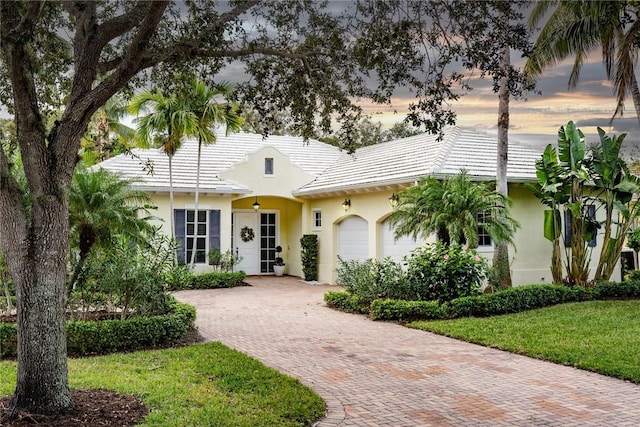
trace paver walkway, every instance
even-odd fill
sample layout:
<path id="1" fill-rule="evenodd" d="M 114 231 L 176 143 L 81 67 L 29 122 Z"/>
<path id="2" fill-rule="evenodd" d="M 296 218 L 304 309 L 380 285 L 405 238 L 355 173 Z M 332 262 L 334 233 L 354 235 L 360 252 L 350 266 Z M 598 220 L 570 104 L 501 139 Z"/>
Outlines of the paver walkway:
<path id="1" fill-rule="evenodd" d="M 197 325 L 205 339 L 217 341 L 257 358 L 267 365 L 298 378 L 321 395 L 328 405 L 327 415 L 317 426 L 640 426 L 640 386 L 596 374 L 462 342 L 390 323 L 370 321 L 364 316 L 341 313 L 325 307 L 322 295 L 333 287 L 307 285 L 294 278 L 250 277 L 246 280 L 253 286 L 230 289 L 179 292 L 176 297 L 197 307 Z"/>

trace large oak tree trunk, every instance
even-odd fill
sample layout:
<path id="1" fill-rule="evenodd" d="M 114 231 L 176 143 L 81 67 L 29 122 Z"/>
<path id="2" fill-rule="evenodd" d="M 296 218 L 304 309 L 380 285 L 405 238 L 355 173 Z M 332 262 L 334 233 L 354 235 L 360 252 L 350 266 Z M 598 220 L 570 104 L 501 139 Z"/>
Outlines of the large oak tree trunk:
<path id="1" fill-rule="evenodd" d="M 16 288 L 17 300 L 18 344 L 18 361 L 17 384 L 12 405 L 16 408 L 23 408 L 41 413 L 57 413 L 66 411 L 72 406 L 68 382 L 65 319 L 65 300 L 66 270 L 68 247 L 68 205 L 65 199 L 61 199 L 51 196 L 43 196 L 42 200 L 34 201 L 32 218 L 34 225 L 25 248 L 30 255 L 19 260 L 13 260 L 13 277 Z"/>

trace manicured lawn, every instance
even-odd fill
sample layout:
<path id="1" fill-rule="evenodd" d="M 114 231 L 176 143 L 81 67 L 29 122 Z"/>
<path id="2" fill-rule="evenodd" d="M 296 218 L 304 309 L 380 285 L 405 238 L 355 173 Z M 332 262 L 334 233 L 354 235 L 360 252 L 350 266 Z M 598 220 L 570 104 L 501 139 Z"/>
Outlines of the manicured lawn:
<path id="1" fill-rule="evenodd" d="M 307 426 L 324 414 L 324 403 L 320 397 L 297 380 L 283 375 L 257 361 L 217 343 L 208 343 L 173 349 L 147 351 L 69 360 L 71 388 L 76 389 L 104 388 L 124 393 L 137 393 L 151 411 L 142 426 Z M 15 385 L 15 362 L 1 362 L 0 367 L 0 395 L 10 395 Z"/>
<path id="2" fill-rule="evenodd" d="M 423 321 L 410 323 L 409 327 L 429 331 L 463 340 L 543 359 L 633 381 L 640 383 L 640 300 L 632 301 L 595 301 L 566 304 L 515 314 L 484 318 L 465 318 L 443 321 Z"/>

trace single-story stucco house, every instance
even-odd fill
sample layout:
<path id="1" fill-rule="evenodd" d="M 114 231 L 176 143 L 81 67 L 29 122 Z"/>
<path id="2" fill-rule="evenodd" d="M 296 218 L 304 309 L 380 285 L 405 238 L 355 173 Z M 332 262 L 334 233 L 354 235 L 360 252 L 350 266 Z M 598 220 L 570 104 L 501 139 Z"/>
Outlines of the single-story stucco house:
<path id="1" fill-rule="evenodd" d="M 230 250 L 243 256 L 238 268 L 250 275 L 272 274 L 276 246 L 282 246 L 288 274 L 302 276 L 300 239 L 303 234 L 317 233 L 320 247 L 319 280 L 335 284 L 337 259 L 393 258 L 399 260 L 416 246 L 425 243 L 406 238 L 395 240 L 387 220 L 392 211 L 390 200 L 393 194 L 425 177 L 448 178 L 466 169 L 473 180 L 494 180 L 496 164 L 496 137 L 457 127 L 447 129 L 443 140 L 427 133 L 361 148 L 351 155 L 323 142 L 288 136 L 268 136 L 242 133 L 218 137 L 216 144 L 202 146 L 199 212 L 198 219 L 194 214 L 194 196 L 196 177 L 197 141 L 186 140 L 173 158 L 174 212 L 170 212 L 168 157 L 159 149 L 133 149 L 134 156 L 120 155 L 100 163 L 99 167 L 139 180 L 137 187 L 149 193 L 158 208 L 155 215 L 163 219 L 162 228 L 170 235 L 170 218 L 174 217 L 176 237 L 180 242 L 196 233 L 197 270 L 209 269 L 205 254 L 212 248 L 219 247 L 222 252 Z M 550 263 L 551 243 L 543 237 L 543 205 L 525 188 L 524 183 L 535 182 L 535 163 L 541 152 L 510 141 L 508 170 L 509 192 L 513 202 L 512 215 L 522 224 L 515 237 L 515 249 L 510 250 L 513 285 L 551 282 Z M 479 252 L 491 258 L 493 249 L 490 239 L 484 236 Z M 182 261 L 190 257 L 190 249 L 183 246 L 177 257 Z M 152 173 L 143 165 L 148 162 L 152 165 Z M 618 268 L 614 279 L 620 279 Z M 600 252 L 596 246 L 594 257 Z"/>

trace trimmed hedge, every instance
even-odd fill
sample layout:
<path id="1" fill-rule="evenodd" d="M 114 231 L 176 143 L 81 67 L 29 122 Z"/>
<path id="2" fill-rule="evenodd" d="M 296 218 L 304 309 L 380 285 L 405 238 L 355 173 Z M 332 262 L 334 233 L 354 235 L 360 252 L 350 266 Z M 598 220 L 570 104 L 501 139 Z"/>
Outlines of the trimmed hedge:
<path id="1" fill-rule="evenodd" d="M 16 356 L 17 346 L 17 327 L 15 323 L 0 323 L 0 360 L 6 357 L 12 357 Z"/>
<path id="2" fill-rule="evenodd" d="M 622 282 L 598 282 L 591 291 L 594 299 L 625 298 L 636 298 L 640 297 L 640 281 L 636 280 L 629 280 Z"/>
<path id="3" fill-rule="evenodd" d="M 338 291 L 330 291 L 324 294 L 324 299 L 328 306 L 344 312 L 367 314 L 369 309 L 361 297 L 344 292 Z"/>
<path id="4" fill-rule="evenodd" d="M 571 288 L 559 285 L 529 285 L 499 291 L 474 297 L 466 297 L 455 299 L 443 305 L 443 316 L 447 318 L 466 317 L 472 316 L 483 317 L 524 311 L 562 303 L 590 299 L 588 290 L 581 288 Z"/>
<path id="5" fill-rule="evenodd" d="M 420 319 L 438 319 L 442 317 L 442 309 L 440 304 L 436 301 L 409 301 L 403 300 L 379 299 L 372 302 L 369 315 L 374 320 L 393 320 L 406 321 Z"/>
<path id="6" fill-rule="evenodd" d="M 231 287 L 240 286 L 246 277 L 245 272 L 241 271 L 237 272 L 215 272 L 205 273 L 197 275 L 193 275 L 185 286 L 179 289 L 175 287 L 170 290 L 174 291 L 186 289 L 192 290 L 201 289 L 232 288 Z"/>
<path id="7" fill-rule="evenodd" d="M 180 303 L 174 299 L 170 302 L 171 312 L 163 315 L 148 317 L 136 317 L 122 320 L 86 321 L 67 321 L 67 354 L 80 356 L 94 354 L 100 354 L 119 351 L 131 351 L 174 341 L 184 337 L 187 331 L 194 326 L 196 315 L 195 308 L 187 304 Z M 15 324 L 0 324 L 0 357 L 16 357 L 17 344 Z"/>
<path id="8" fill-rule="evenodd" d="M 569 287 L 558 285 L 532 285 L 517 287 L 477 296 L 461 297 L 442 304 L 435 301 L 413 301 L 378 299 L 372 302 L 368 311 L 366 305 L 362 304 L 358 305 L 358 297 L 345 292 L 328 292 L 325 296 L 325 300 L 329 306 L 343 311 L 364 313 L 368 313 L 373 320 L 392 320 L 405 321 L 422 319 L 424 320 L 463 317 L 485 317 L 525 311 L 563 303 L 602 299 L 627 298 L 640 298 L 640 281 L 626 281 L 624 282 L 600 282 L 590 289 L 579 287 Z"/>

